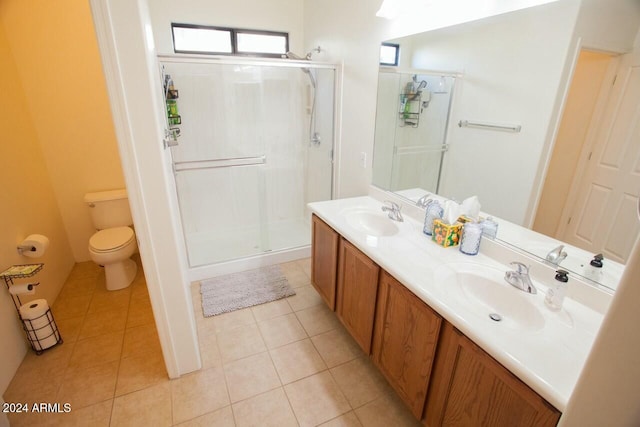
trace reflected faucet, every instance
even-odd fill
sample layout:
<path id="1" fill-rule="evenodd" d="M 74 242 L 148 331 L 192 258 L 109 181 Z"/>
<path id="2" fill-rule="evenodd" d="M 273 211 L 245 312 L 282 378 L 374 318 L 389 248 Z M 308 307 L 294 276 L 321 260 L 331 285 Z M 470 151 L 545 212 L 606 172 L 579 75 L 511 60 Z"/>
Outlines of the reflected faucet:
<path id="1" fill-rule="evenodd" d="M 394 202 L 390 201 L 386 201 L 383 203 L 387 203 L 391 205 L 389 206 L 383 206 L 382 209 L 383 211 L 388 212 L 388 217 L 394 221 L 403 222 L 403 218 L 401 212 L 401 207 L 397 204 Z"/>
<path id="2" fill-rule="evenodd" d="M 424 195 L 419 199 L 418 199 L 416 203 L 417 207 L 421 208 L 425 208 L 430 204 L 433 199 L 430 198 L 431 194 L 429 193 L 427 193 Z"/>
<path id="3" fill-rule="evenodd" d="M 537 290 L 531 281 L 529 274 L 529 267 L 521 262 L 513 262 L 509 263 L 517 268 L 513 271 L 507 271 L 505 274 L 505 280 L 510 284 L 518 289 L 531 294 L 536 294 Z"/>
<path id="4" fill-rule="evenodd" d="M 545 260 L 555 265 L 559 265 L 567 256 L 567 252 L 563 251 L 564 247 L 564 245 L 559 245 L 559 246 L 552 250 L 547 254 Z"/>

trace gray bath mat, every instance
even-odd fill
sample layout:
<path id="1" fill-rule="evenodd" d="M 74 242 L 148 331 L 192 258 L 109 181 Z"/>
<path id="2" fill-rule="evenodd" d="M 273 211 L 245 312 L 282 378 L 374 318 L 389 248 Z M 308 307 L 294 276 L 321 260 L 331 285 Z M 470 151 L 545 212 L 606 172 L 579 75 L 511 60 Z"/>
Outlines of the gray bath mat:
<path id="1" fill-rule="evenodd" d="M 295 293 L 277 265 L 275 265 L 200 281 L 204 317 L 206 317 L 233 311 L 294 295 Z"/>

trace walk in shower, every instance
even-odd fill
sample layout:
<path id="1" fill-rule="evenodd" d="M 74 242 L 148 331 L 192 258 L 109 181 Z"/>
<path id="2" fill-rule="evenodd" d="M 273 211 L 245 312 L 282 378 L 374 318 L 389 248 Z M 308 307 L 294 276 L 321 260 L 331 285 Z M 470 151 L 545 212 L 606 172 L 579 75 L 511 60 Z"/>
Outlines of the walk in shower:
<path id="1" fill-rule="evenodd" d="M 189 266 L 194 268 L 308 246 L 310 242 L 310 217 L 305 206 L 308 202 L 332 199 L 335 88 L 336 72 L 335 66 L 304 61 L 272 60 L 246 60 L 230 58 L 203 59 L 199 57 L 160 57 L 165 78 L 171 85 L 168 126 L 175 133 L 179 132 L 178 143 L 171 150 L 179 206 Z"/>

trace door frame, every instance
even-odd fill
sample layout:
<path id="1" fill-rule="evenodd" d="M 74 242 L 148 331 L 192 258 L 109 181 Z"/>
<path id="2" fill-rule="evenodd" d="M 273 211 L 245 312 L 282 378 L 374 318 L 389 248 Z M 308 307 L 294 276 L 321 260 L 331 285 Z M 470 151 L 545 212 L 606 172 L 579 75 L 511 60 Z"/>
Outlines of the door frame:
<path id="1" fill-rule="evenodd" d="M 149 13 L 146 0 L 90 0 L 90 4 L 107 87 L 120 155 L 140 252 L 153 312 L 168 375 L 172 379 L 202 367 L 199 351 L 194 312 L 186 270 L 185 254 L 181 249 L 184 245 L 178 225 L 179 221 L 172 174 L 170 153 L 163 146 L 164 114 L 160 88 L 162 87 L 156 65 L 156 56 Z"/>

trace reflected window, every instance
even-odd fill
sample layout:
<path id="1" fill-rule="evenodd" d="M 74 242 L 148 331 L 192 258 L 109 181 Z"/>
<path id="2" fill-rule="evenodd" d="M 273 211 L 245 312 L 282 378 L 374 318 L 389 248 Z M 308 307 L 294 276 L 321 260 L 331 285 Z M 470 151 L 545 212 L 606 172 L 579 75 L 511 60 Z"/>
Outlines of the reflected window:
<path id="1" fill-rule="evenodd" d="M 398 44 L 386 43 L 382 43 L 380 50 L 380 65 L 394 66 L 398 66 L 400 46 Z"/>

